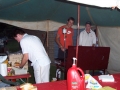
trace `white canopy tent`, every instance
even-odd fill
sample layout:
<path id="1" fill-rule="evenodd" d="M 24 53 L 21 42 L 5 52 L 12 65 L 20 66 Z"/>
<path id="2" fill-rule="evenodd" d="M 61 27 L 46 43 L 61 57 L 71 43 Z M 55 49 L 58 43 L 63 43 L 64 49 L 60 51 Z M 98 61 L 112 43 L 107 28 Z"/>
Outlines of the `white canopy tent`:
<path id="1" fill-rule="evenodd" d="M 104 8 L 112 8 L 116 7 L 120 9 L 120 0 L 66 0 L 68 1 L 77 2 L 78 3 L 85 4 L 89 5 L 96 6 Z"/>
<path id="2" fill-rule="evenodd" d="M 23 12 L 27 7 L 26 8 L 25 6 L 27 6 L 27 2 L 25 5 L 22 6 L 21 4 L 20 8 L 17 7 L 13 8 L 9 8 L 8 11 L 4 10 L 1 13 L 3 18 L 8 14 L 9 17 L 13 17 L 12 18 L 8 19 L 0 19 L 0 22 L 6 23 L 12 25 L 23 28 L 27 29 L 34 30 L 50 31 L 54 31 L 58 29 L 58 27 L 59 27 L 66 23 L 67 22 L 61 23 L 62 22 L 57 22 L 56 18 L 54 18 L 59 16 L 60 20 L 63 21 L 62 18 L 67 17 L 76 13 L 74 11 L 76 10 L 72 9 L 71 8 L 69 15 L 67 11 L 72 7 L 72 5 L 66 9 L 65 6 L 67 7 L 68 6 L 65 2 L 64 5 L 60 1 L 60 4 L 56 4 L 57 8 L 49 8 L 54 10 L 50 13 L 49 11 L 47 13 L 48 8 L 49 7 L 45 6 L 42 6 L 43 4 L 38 8 L 36 9 L 31 8 L 29 15 L 24 16 L 24 14 L 26 11 L 23 13 Z M 85 18 L 80 18 L 80 22 L 83 22 L 82 25 L 83 25 L 84 21 L 88 20 L 92 21 L 93 25 L 95 21 L 96 26 L 97 24 L 101 24 L 101 25 L 101 26 L 98 26 L 98 34 L 100 46 L 109 47 L 110 47 L 111 50 L 110 55 L 108 69 L 111 73 L 114 72 L 120 72 L 120 45 L 119 47 L 120 41 L 120 26 L 112 27 L 102 26 L 102 24 L 103 23 L 108 20 L 111 19 L 113 20 L 111 20 L 113 24 L 117 22 L 113 21 L 118 19 L 114 19 L 120 14 L 118 12 L 114 12 L 118 14 L 116 16 L 112 16 L 112 15 L 107 19 L 105 20 L 106 17 L 100 17 L 102 14 L 93 8 L 84 7 L 84 8 L 82 7 L 81 11 L 84 10 L 86 10 L 86 12 L 82 12 L 83 16 L 87 15 L 86 16 Z M 67 1 L 71 1 L 84 4 L 92 5 L 104 8 L 112 8 L 116 7 L 120 8 L 120 0 L 84 0 L 69 0 Z M 34 18 L 38 21 L 34 22 L 36 21 L 22 21 L 23 19 L 28 19 L 30 18 L 26 18 L 30 15 L 36 15 Z M 35 18 L 35 17 L 39 16 L 43 19 L 45 17 L 42 16 L 45 16 L 52 20 L 46 20 L 47 18 L 44 19 L 45 20 L 38 20 L 39 18 Z M 52 6 L 56 5 L 54 3 L 58 3 L 57 0 L 51 0 L 54 2 L 53 5 Z M 20 21 L 16 19 L 17 18 L 20 17 L 21 15 L 21 20 L 21 21 Z M 77 25 L 74 25 L 73 28 L 76 29 L 77 29 Z M 108 10 L 107 16 L 109 14 L 111 14 L 112 13 Z M 81 29 L 85 27 L 80 25 L 80 29 Z M 14 14 L 17 17 L 14 20 Z M 24 8 L 25 9 L 19 9 L 24 6 Z M 33 2 L 31 2 L 30 5 L 33 5 Z M 44 7 L 44 11 L 43 8 L 41 11 L 41 7 Z M 60 13 L 58 12 L 63 11 L 65 12 Z M 40 10 L 40 14 L 38 14 L 38 10 L 39 12 Z M 65 9 L 66 11 L 63 10 L 63 7 Z M 39 0 L 37 0 L 42 2 L 44 2 L 40 0 Z M 30 10 L 28 8 L 27 11 L 29 11 Z M 36 14 L 32 14 L 32 11 L 34 13 Z M 19 12 L 16 11 L 21 11 L 21 13 Z M 95 11 L 95 13 L 91 12 L 94 11 Z M 32 18 L 34 17 L 30 17 L 31 20 Z M 36 10 L 37 13 L 35 13 L 35 11 Z M 76 15 L 74 15 L 75 18 L 75 16 L 78 17 Z M 47 12 L 46 14 L 43 13 Z M 36 0 L 35 0 L 33 1 L 38 1 Z M 45 2 L 44 0 L 45 4 L 47 0 Z M 48 1 L 49 3 L 50 1 L 48 0 Z M 74 8 L 77 9 L 77 5 L 76 8 Z M 103 12 L 105 13 L 104 15 L 107 13 Z M 22 17 L 23 14 L 24 17 Z M 108 25 L 110 26 L 111 25 L 107 24 Z M 58 9 L 61 8 L 62 8 L 62 9 Z M 11 12 L 14 11 L 16 12 Z M 97 16 L 99 17 L 94 17 Z M 110 18 L 113 17 L 115 18 Z M 65 18 L 64 20 L 66 21 Z M 48 3 L 47 5 L 49 5 Z M 40 6 L 39 4 L 38 6 Z M 116 23 L 115 25 L 117 25 Z M 101 15 L 98 15 L 99 14 Z M 52 19 L 53 17 L 53 20 Z M 118 21 L 119 23 L 119 20 Z M 33 11 L 32 10 L 33 9 Z"/>
<path id="3" fill-rule="evenodd" d="M 48 31 L 54 31 L 58 29 L 58 27 L 62 26 L 63 25 L 65 24 L 63 23 L 57 22 L 50 20 L 39 21 L 33 22 L 26 22 L 18 21 L 8 20 L 4 20 L 0 19 L 0 23 L 1 22 L 15 26 L 20 27 L 25 29 L 34 30 Z M 77 25 L 74 25 L 73 28 L 76 29 L 77 27 Z M 82 27 L 83 27 L 83 26 L 82 25 Z"/>
<path id="4" fill-rule="evenodd" d="M 108 69 L 107 68 L 108 72 L 113 73 L 120 73 L 120 64 L 119 66 L 120 62 L 120 27 L 98 27 L 98 32 L 99 42 L 100 46 L 109 47 L 110 47 L 110 54 L 109 58 Z"/>

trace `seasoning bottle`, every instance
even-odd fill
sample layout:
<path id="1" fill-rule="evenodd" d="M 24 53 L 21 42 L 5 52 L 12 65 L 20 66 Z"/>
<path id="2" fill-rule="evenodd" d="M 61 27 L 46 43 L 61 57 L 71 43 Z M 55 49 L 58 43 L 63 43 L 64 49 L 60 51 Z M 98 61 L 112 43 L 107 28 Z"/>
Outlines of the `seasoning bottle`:
<path id="1" fill-rule="evenodd" d="M 82 69 L 81 69 L 77 67 L 76 68 L 76 63 L 74 62 L 78 59 L 74 58 L 73 59 L 73 63 L 72 67 L 68 70 L 67 75 L 67 86 L 68 90 L 85 90 L 85 77 L 83 72 Z"/>

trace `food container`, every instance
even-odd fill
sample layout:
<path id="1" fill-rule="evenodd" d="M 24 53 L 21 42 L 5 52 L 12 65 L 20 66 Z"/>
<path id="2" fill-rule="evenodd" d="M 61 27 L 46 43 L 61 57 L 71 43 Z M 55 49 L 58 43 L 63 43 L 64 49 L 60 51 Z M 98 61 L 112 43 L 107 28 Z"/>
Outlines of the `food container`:
<path id="1" fill-rule="evenodd" d="M 7 70 L 8 76 L 12 76 L 16 74 L 15 73 L 13 69 L 11 68 L 13 67 L 7 67 Z"/>

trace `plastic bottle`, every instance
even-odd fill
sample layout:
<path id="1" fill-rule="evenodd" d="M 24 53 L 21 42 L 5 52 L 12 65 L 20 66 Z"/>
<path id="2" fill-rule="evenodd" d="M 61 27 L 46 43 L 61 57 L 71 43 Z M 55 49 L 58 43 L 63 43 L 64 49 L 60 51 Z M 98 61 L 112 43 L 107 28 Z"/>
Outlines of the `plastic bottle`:
<path id="1" fill-rule="evenodd" d="M 59 69 L 56 70 L 56 75 L 57 79 L 60 79 L 61 77 L 61 70 Z"/>
<path id="2" fill-rule="evenodd" d="M 78 60 L 75 58 L 73 58 L 73 63 L 72 67 L 68 70 L 67 75 L 67 86 L 68 90 L 85 90 L 85 77 L 83 71 L 79 68 L 76 67 L 75 60 Z"/>

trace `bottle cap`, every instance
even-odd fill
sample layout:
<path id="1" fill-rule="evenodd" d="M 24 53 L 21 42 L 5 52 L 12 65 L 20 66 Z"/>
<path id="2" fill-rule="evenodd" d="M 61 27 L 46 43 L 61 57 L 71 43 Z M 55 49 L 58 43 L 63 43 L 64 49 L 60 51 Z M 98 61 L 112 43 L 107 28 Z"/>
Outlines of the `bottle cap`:
<path id="1" fill-rule="evenodd" d="M 76 64 L 75 60 L 77 60 L 77 58 L 73 57 L 73 65 L 77 65 Z"/>

